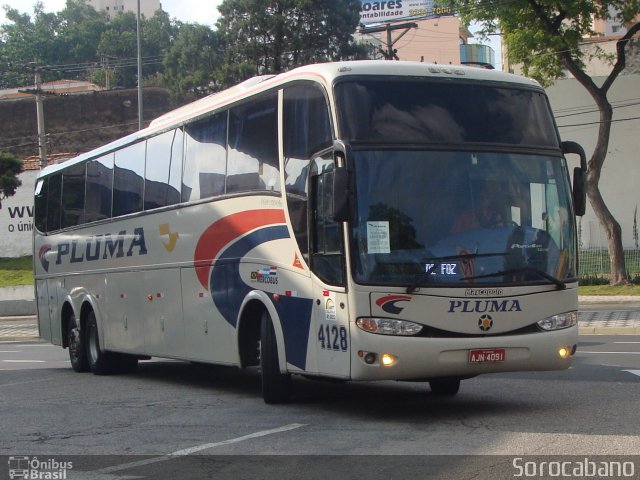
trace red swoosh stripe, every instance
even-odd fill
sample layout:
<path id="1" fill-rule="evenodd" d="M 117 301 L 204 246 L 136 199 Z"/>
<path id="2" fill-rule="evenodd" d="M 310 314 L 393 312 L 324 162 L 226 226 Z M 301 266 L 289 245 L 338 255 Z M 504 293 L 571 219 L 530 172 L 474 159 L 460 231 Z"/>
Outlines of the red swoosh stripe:
<path id="1" fill-rule="evenodd" d="M 380 307 L 387 302 L 396 300 L 409 301 L 413 298 L 409 296 L 399 295 L 390 295 L 388 296 L 382 297 L 375 301 L 376 305 L 380 306 Z"/>
<path id="2" fill-rule="evenodd" d="M 194 254 L 194 262 L 198 278 L 203 287 L 208 288 L 208 282 L 213 261 L 227 244 L 245 234 L 262 226 L 285 223 L 284 210 L 263 209 L 261 210 L 251 210 L 230 215 L 215 222 L 206 229 L 198 241 Z"/>

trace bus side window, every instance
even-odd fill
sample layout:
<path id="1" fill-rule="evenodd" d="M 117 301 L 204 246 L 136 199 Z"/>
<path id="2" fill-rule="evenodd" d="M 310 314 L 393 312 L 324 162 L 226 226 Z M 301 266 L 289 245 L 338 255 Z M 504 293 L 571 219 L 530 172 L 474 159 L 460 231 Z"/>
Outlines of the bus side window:
<path id="1" fill-rule="evenodd" d="M 39 180 L 36 186 L 36 194 L 34 203 L 35 205 L 35 214 L 34 212 L 35 226 L 39 232 L 47 233 L 47 210 L 48 188 L 48 178 L 44 178 Z"/>
<path id="2" fill-rule="evenodd" d="M 342 224 L 334 221 L 332 217 L 333 179 L 334 173 L 331 168 L 311 178 L 312 208 L 312 234 L 311 257 L 311 268 L 322 280 L 333 285 L 344 285 L 344 253 L 342 231 Z"/>
<path id="3" fill-rule="evenodd" d="M 183 153 L 183 137 L 182 129 L 178 128 L 149 139 L 147 143 L 147 159 L 145 171 L 144 210 L 148 210 L 176 204 L 180 202 L 181 177 Z"/>
<path id="4" fill-rule="evenodd" d="M 47 232 L 58 230 L 61 228 L 61 210 L 62 178 L 62 173 L 58 173 L 49 177 L 47 201 Z"/>
<path id="5" fill-rule="evenodd" d="M 71 166 L 63 171 L 62 190 L 62 228 L 73 227 L 84 223 L 85 186 L 86 180 L 85 172 L 86 166 L 84 162 L 77 165 Z"/>
<path id="6" fill-rule="evenodd" d="M 182 180 L 182 201 L 186 202 L 215 197 L 225 193 L 226 156 L 227 118 L 227 112 L 223 111 L 188 125 L 185 130 L 186 144 L 186 151 L 184 162 Z"/>
<path id="7" fill-rule="evenodd" d="M 330 147 L 332 143 L 332 132 L 328 106 L 324 92 L 318 84 L 310 82 L 302 82 L 284 88 L 283 97 L 283 121 L 282 128 L 284 151 L 285 186 L 288 211 L 292 227 L 301 253 L 304 259 L 309 263 L 308 206 L 308 187 L 310 163 L 314 153 Z"/>
<path id="8" fill-rule="evenodd" d="M 129 146 L 116 152 L 115 157 L 114 179 L 113 190 L 113 217 L 141 211 L 143 207 L 144 177 L 146 148 L 146 142 L 143 141 Z"/>
<path id="9" fill-rule="evenodd" d="M 280 191 L 280 178 L 278 164 L 278 146 L 277 95 L 274 91 L 263 97 L 256 97 L 249 102 L 231 108 L 229 115 L 229 131 L 226 188 L 227 193 L 248 192 L 257 190 Z"/>
<path id="10" fill-rule="evenodd" d="M 92 160 L 87 163 L 87 178 L 84 219 L 85 223 L 106 219 L 111 217 L 112 207 L 112 191 L 114 154 L 111 153 L 102 157 Z"/>

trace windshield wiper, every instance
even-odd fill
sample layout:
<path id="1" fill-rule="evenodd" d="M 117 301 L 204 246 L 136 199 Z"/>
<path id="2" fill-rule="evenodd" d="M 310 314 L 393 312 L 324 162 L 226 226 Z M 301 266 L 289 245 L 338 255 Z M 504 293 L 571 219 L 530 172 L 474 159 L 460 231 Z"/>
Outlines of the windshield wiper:
<path id="1" fill-rule="evenodd" d="M 511 275 L 521 273 L 529 272 L 534 273 L 543 278 L 551 282 L 557 286 L 557 290 L 563 290 L 567 288 L 566 283 L 554 276 L 549 274 L 542 270 L 535 267 L 529 266 L 525 266 L 520 268 L 510 270 L 500 271 L 494 273 L 463 278 L 462 281 L 493 277 L 498 276 Z"/>
<path id="2" fill-rule="evenodd" d="M 491 253 L 476 253 L 455 255 L 428 259 L 423 260 L 426 264 L 433 262 L 430 268 L 420 275 L 420 276 L 414 283 L 407 287 L 406 292 L 409 294 L 413 293 L 424 283 L 428 280 L 437 267 L 450 260 L 470 260 L 484 257 L 507 256 L 513 255 L 513 253 L 505 253 L 501 252 Z"/>

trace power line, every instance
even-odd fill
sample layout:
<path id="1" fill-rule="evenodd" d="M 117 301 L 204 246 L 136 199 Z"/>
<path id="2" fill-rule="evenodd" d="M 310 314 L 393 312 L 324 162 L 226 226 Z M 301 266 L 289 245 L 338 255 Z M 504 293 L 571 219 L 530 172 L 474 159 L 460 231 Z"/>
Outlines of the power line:
<path id="1" fill-rule="evenodd" d="M 577 127 L 584 126 L 599 125 L 603 123 L 612 123 L 623 122 L 627 121 L 640 120 L 640 117 L 630 117 L 632 118 L 618 119 L 613 119 L 608 122 L 602 122 L 600 121 L 584 123 L 578 124 L 562 125 L 558 125 L 558 128 Z"/>

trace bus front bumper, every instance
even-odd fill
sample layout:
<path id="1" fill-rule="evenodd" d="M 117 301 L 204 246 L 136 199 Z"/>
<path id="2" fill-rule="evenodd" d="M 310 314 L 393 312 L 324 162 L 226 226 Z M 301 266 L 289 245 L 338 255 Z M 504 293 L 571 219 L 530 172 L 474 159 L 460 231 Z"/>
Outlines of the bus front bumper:
<path id="1" fill-rule="evenodd" d="M 524 371 L 561 370 L 571 367 L 578 339 L 578 326 L 555 331 L 505 336 L 466 338 L 433 338 L 378 335 L 363 331 L 352 324 L 351 337 L 351 380 L 424 380 L 441 377 L 470 377 L 485 373 Z"/>

